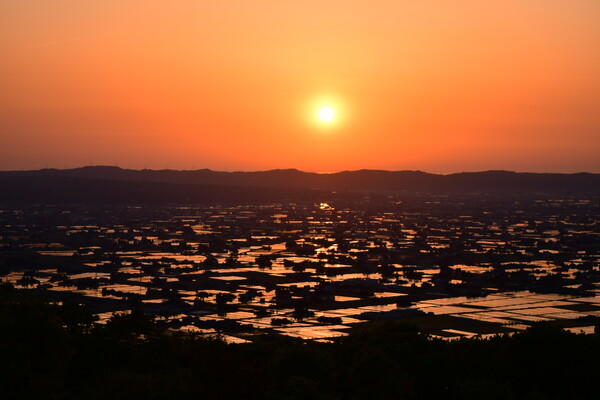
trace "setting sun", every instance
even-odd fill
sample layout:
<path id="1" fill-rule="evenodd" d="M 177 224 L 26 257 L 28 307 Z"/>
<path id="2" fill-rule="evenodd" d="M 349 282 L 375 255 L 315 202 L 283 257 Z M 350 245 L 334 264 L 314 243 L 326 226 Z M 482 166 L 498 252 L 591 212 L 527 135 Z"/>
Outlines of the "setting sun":
<path id="1" fill-rule="evenodd" d="M 334 110 L 330 107 L 321 107 L 319 111 L 319 119 L 324 122 L 329 122 L 333 120 L 335 116 L 335 114 Z"/>

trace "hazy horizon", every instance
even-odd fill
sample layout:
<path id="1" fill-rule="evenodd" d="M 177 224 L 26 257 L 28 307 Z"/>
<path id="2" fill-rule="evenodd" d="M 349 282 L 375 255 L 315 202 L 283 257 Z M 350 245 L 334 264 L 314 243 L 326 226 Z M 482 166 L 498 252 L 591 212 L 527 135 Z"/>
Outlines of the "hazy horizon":
<path id="1" fill-rule="evenodd" d="M 335 174 L 345 172 L 370 171 L 391 172 L 420 172 L 428 174 L 441 175 L 448 175 L 464 173 L 508 172 L 513 173 L 553 174 L 577 174 L 581 173 L 590 174 L 598 174 L 598 172 L 584 171 L 565 172 L 557 171 L 519 171 L 504 169 L 491 169 L 464 171 L 438 172 L 415 169 L 399 169 L 397 170 L 385 169 L 362 168 L 333 171 L 314 171 L 295 168 L 278 168 L 249 170 L 234 170 L 217 169 L 206 167 L 200 167 L 192 169 L 160 168 L 130 168 L 117 165 L 102 165 L 84 165 L 64 168 L 47 166 L 49 167 L 25 169 L 10 169 L 0 170 L 0 172 L 20 172 L 50 170 L 57 170 L 61 171 L 88 168 L 118 168 L 123 170 L 140 171 L 162 171 L 185 172 L 207 171 L 232 173 L 243 172 L 249 173 L 277 171 L 297 171 L 305 173 L 324 174 Z"/>

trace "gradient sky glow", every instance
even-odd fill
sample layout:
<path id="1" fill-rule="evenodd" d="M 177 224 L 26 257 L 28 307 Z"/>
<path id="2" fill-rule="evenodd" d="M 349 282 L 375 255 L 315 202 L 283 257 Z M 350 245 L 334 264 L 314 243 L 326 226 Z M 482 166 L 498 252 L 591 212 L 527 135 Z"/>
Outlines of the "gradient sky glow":
<path id="1" fill-rule="evenodd" d="M 91 165 L 118 165 L 126 168 L 249 170 L 292 168 L 321 172 L 364 168 L 448 172 L 498 169 L 547 172 L 600 172 L 600 1 L 596 0 L 436 0 L 402 1 L 302 0 L 207 1 L 189 0 L 0 0 L 0 170 Z M 328 125 L 319 120 L 318 110 L 326 105 L 335 111 L 335 119 Z"/>

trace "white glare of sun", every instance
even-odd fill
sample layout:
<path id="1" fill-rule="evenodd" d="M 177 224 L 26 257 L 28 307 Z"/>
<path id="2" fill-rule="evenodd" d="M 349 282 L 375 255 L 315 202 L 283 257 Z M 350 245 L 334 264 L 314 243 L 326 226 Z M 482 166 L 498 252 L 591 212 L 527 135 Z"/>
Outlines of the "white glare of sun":
<path id="1" fill-rule="evenodd" d="M 333 109 L 329 107 L 321 107 L 318 114 L 319 115 L 319 119 L 324 122 L 328 122 L 332 121 L 335 116 L 335 113 Z"/>

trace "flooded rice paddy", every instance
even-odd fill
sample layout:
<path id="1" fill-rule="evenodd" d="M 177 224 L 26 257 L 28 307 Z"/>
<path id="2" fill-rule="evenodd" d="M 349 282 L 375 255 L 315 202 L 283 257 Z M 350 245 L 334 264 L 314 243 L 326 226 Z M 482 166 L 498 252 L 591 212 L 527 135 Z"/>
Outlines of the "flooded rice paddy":
<path id="1" fill-rule="evenodd" d="M 560 198 L 501 199 L 463 196 L 459 198 L 423 195 L 409 198 L 390 196 L 383 201 L 296 203 L 227 207 L 128 207 L 100 209 L 44 206 L 0 210 L 0 279 L 20 287 L 38 291 L 57 301 L 69 300 L 87 304 L 103 322 L 115 312 L 140 307 L 155 316 L 158 323 L 169 329 L 223 334 L 229 342 L 243 342 L 258 333 L 269 332 L 308 339 L 328 340 L 345 335 L 353 325 L 379 320 L 396 319 L 422 323 L 432 335 L 448 339 L 519 331 L 538 321 L 563 321 L 567 329 L 589 333 L 595 318 L 600 317 L 600 231 L 598 199 Z"/>

